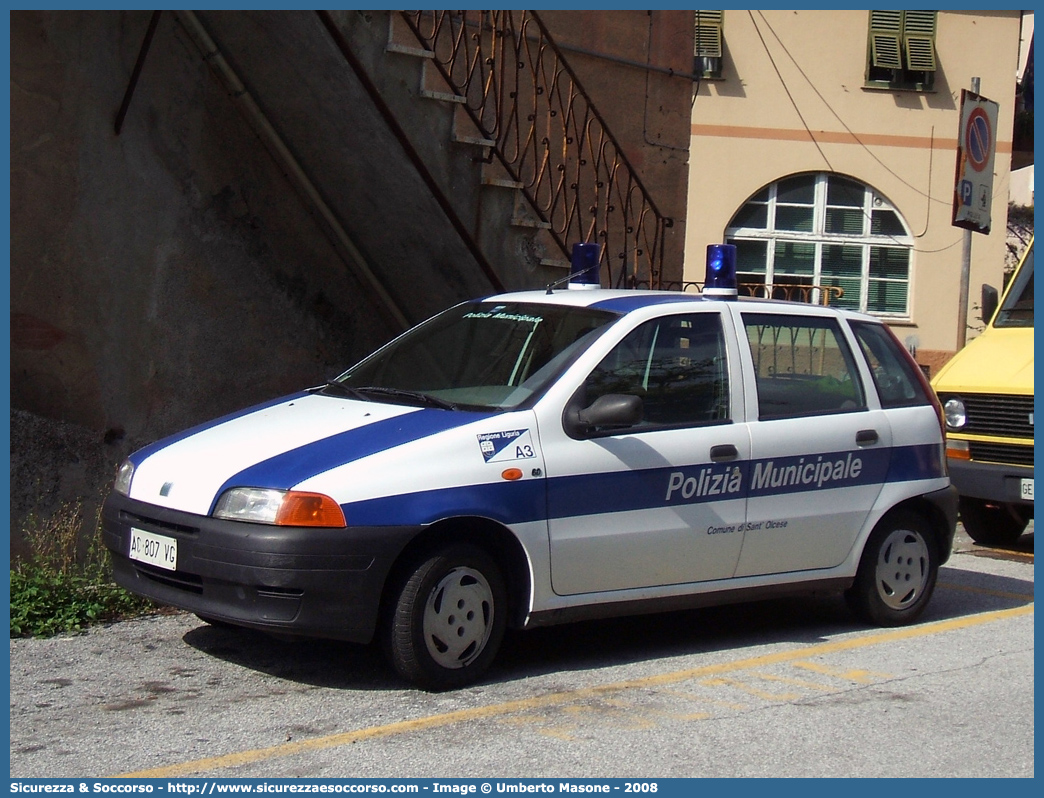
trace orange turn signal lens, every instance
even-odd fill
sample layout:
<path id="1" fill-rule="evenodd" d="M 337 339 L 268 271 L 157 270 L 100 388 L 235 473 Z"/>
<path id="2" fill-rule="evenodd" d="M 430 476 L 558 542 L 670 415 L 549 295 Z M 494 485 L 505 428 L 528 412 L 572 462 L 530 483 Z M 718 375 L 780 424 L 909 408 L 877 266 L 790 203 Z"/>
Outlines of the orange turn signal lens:
<path id="1" fill-rule="evenodd" d="M 968 442 L 963 440 L 956 440 L 948 439 L 946 443 L 946 454 L 948 458 L 958 460 L 971 460 Z"/>
<path id="2" fill-rule="evenodd" d="M 346 527 L 346 521 L 340 506 L 331 498 L 322 494 L 291 491 L 284 498 L 275 518 L 275 524 L 290 526 L 323 527 Z"/>
<path id="3" fill-rule="evenodd" d="M 502 472 L 501 477 L 506 480 L 514 481 L 522 478 L 523 474 L 522 470 L 518 468 L 508 468 Z"/>

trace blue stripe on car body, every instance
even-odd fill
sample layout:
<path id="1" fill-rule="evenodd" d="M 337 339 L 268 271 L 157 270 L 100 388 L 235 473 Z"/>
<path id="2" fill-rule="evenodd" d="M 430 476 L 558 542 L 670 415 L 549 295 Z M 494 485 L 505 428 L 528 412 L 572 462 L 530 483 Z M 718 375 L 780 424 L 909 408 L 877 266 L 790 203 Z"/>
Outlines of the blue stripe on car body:
<path id="1" fill-rule="evenodd" d="M 945 477 L 942 462 L 932 454 L 935 444 L 826 453 L 719 464 L 708 463 L 688 466 L 586 474 L 506 483 L 477 484 L 381 497 L 342 505 L 350 525 L 378 526 L 425 525 L 453 516 L 476 515 L 511 524 L 544 520 L 552 507 L 552 518 L 578 517 L 801 492 L 810 492 L 878 483 L 914 481 Z M 851 469 L 849 456 L 861 461 L 858 475 L 826 480 L 823 472 L 811 479 L 819 461 Z M 696 480 L 691 495 L 685 496 L 681 485 L 668 497 L 673 473 Z M 741 488 L 733 493 L 725 490 L 735 469 L 740 471 Z M 750 482 L 759 466 L 764 483 L 755 490 Z M 718 476 L 723 480 L 715 488 L 713 477 Z M 772 486 L 773 475 L 780 475 L 777 485 Z M 818 488 L 813 483 L 825 479 Z M 547 503 L 542 500 L 546 487 Z"/>
<path id="2" fill-rule="evenodd" d="M 130 461 L 137 467 L 146 459 L 161 450 L 185 439 L 233 420 L 310 395 L 308 390 L 292 394 L 276 398 L 211 420 L 156 441 L 136 451 L 129 456 Z"/>
<path id="3" fill-rule="evenodd" d="M 216 493 L 210 513 L 225 490 L 234 487 L 252 487 L 288 490 L 306 479 L 368 456 L 490 417 L 490 413 L 423 408 L 333 435 L 289 450 L 255 464 L 229 478 Z"/>

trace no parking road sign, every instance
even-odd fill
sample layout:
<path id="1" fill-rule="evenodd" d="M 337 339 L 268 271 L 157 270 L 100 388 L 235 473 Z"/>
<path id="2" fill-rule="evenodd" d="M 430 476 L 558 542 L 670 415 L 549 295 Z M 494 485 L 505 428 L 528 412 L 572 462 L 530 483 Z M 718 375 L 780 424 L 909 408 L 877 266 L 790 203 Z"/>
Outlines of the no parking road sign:
<path id="1" fill-rule="evenodd" d="M 986 234 L 990 232 L 994 165 L 996 146 L 998 104 L 970 91 L 962 90 L 960 131 L 958 141 L 955 187 L 952 225 Z"/>

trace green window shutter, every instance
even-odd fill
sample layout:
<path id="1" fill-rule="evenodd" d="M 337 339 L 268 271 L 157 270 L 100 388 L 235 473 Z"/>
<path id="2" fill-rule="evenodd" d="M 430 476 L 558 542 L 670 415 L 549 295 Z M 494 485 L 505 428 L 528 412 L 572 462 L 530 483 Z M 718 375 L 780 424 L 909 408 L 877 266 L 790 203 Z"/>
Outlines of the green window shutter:
<path id="1" fill-rule="evenodd" d="M 903 31 L 903 11 L 887 10 L 885 11 L 870 11 L 870 28 L 869 33 L 871 66 L 888 69 L 902 69 L 901 44 L 901 38 Z"/>
<path id="2" fill-rule="evenodd" d="M 694 55 L 698 57 L 723 58 L 723 33 L 724 11 L 720 10 L 696 10 L 695 15 L 695 42 Z"/>
<path id="3" fill-rule="evenodd" d="M 907 69 L 912 70 L 933 72 L 937 69 L 935 47 L 937 11 L 909 11 L 904 11 L 903 35 Z"/>

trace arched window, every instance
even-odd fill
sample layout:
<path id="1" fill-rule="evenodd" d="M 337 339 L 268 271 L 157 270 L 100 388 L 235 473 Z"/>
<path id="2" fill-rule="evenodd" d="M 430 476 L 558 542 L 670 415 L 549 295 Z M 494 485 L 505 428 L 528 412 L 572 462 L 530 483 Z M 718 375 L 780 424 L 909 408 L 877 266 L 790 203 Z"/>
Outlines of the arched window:
<path id="1" fill-rule="evenodd" d="M 913 240 L 906 225 L 892 205 L 869 186 L 834 173 L 805 173 L 784 178 L 757 193 L 735 214 L 726 231 L 726 241 L 736 245 L 739 282 L 758 295 L 774 295 L 816 302 L 822 301 L 823 288 L 842 289 L 844 294 L 830 290 L 829 304 L 889 317 L 908 318 Z M 795 287 L 805 287 L 804 296 L 795 296 Z M 758 290 L 751 285 L 765 285 Z"/>

